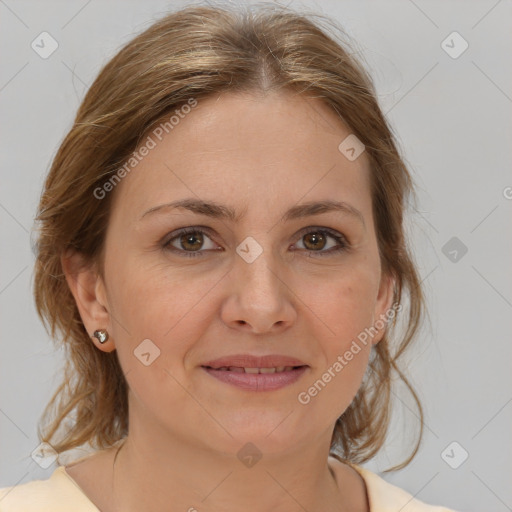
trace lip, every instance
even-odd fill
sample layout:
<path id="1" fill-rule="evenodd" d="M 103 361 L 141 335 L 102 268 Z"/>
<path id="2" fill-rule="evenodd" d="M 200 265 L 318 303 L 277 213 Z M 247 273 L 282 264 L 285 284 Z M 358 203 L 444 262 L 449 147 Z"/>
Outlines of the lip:
<path id="1" fill-rule="evenodd" d="M 209 361 L 201 366 L 201 369 L 213 377 L 223 382 L 246 390 L 255 391 L 270 391 L 280 389 L 292 384 L 301 378 L 310 367 L 297 358 L 281 355 L 254 356 L 245 354 L 236 354 Z M 284 371 L 277 373 L 250 373 L 221 370 L 218 368 L 227 367 L 250 368 L 263 368 L 284 367 L 299 367 L 288 371 Z"/>
<path id="2" fill-rule="evenodd" d="M 255 374 L 247 373 L 240 373 L 232 371 L 219 370 L 203 366 L 201 369 L 213 377 L 221 381 L 246 390 L 259 392 L 264 391 L 271 391 L 283 388 L 299 380 L 309 368 L 309 366 L 305 366 L 289 371 L 285 371 L 278 373 L 259 373 Z"/>
<path id="3" fill-rule="evenodd" d="M 214 369 L 224 367 L 230 367 L 230 366 L 246 368 L 269 368 L 283 366 L 307 366 L 304 362 L 298 359 L 282 355 L 276 355 L 254 356 L 246 354 L 234 354 L 236 355 L 226 356 L 218 359 L 212 360 L 201 365 L 204 367 L 210 367 Z"/>

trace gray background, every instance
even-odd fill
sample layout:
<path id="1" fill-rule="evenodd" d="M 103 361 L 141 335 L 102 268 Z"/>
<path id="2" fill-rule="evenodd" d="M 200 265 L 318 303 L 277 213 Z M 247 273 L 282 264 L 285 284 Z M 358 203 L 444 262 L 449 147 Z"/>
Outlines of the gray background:
<path id="1" fill-rule="evenodd" d="M 403 152 L 418 186 L 420 205 L 409 217 L 409 228 L 430 308 L 430 318 L 409 357 L 408 372 L 417 388 L 426 410 L 424 441 L 419 454 L 406 469 L 383 477 L 428 503 L 439 503 L 461 511 L 512 511 L 511 460 L 512 387 L 510 366 L 512 349 L 510 341 L 512 304 L 511 239 L 512 210 L 511 141 L 512 130 L 511 1 L 323 1 L 291 2 L 291 7 L 306 7 L 337 19 L 356 41 L 377 86 L 381 104 L 397 134 Z M 2 64 L 0 68 L 1 162 L 0 214 L 0 326 L 2 350 L 0 380 L 0 487 L 49 477 L 56 466 L 41 468 L 29 457 L 38 444 L 36 422 L 59 381 L 63 354 L 55 349 L 35 313 L 32 295 L 34 257 L 31 250 L 30 232 L 45 174 L 58 147 L 70 126 L 82 97 L 104 63 L 124 44 L 167 10 L 190 2 L 140 1 L 26 1 L 0 0 Z M 407 452 L 403 442 L 411 438 L 417 423 L 410 399 L 398 389 L 396 396 L 396 418 L 384 451 L 365 467 L 378 472 L 400 461 Z M 31 47 L 31 42 L 45 30 L 60 44 L 50 58 L 42 59 Z M 440 44 L 455 30 L 470 44 L 458 58 L 451 58 Z M 444 245 L 454 236 L 467 248 L 467 253 L 453 262 L 453 247 Z M 456 470 L 449 466 L 460 463 L 466 450 L 469 456 Z M 454 441 L 459 444 L 444 451 Z"/>

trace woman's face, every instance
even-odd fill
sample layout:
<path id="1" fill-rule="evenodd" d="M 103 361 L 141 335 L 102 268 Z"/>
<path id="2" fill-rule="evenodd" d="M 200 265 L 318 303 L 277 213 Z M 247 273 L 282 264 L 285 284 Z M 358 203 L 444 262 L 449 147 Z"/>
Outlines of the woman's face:
<path id="1" fill-rule="evenodd" d="M 130 421 L 148 432 L 169 433 L 172 437 L 233 454 L 249 440 L 264 453 L 296 449 L 331 436 L 334 423 L 352 401 L 361 383 L 372 344 L 381 339 L 383 329 L 362 343 L 357 338 L 391 307 L 392 282 L 382 276 L 372 213 L 368 161 L 364 152 L 355 160 L 347 158 L 337 147 L 351 133 L 329 109 L 317 100 L 273 93 L 264 98 L 230 93 L 200 101 L 170 129 L 150 133 L 155 145 L 117 186 L 105 245 L 105 282 L 100 281 L 99 296 L 106 310 L 105 323 L 130 387 Z M 239 386 L 219 378 L 222 370 L 208 371 L 204 366 L 213 360 L 240 354 L 254 356 L 279 355 L 299 360 L 306 370 L 292 370 L 295 380 L 275 389 L 265 388 L 276 375 L 247 376 L 231 369 L 231 375 L 244 381 Z M 154 207 L 185 199 L 219 205 L 199 211 L 191 208 Z M 347 203 L 345 209 L 327 211 L 319 207 L 302 216 L 300 206 L 326 201 Z M 219 214 L 232 210 L 237 219 Z M 181 228 L 189 228 L 194 232 L 180 235 Z"/>

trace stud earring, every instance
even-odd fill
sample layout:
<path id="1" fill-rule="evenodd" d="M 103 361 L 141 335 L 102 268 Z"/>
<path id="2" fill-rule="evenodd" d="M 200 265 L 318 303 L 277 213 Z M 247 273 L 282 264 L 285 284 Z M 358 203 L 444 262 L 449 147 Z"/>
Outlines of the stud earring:
<path id="1" fill-rule="evenodd" d="M 96 337 L 99 341 L 102 344 L 106 342 L 109 338 L 109 337 L 108 333 L 106 329 L 99 329 L 94 332 L 93 337 Z"/>

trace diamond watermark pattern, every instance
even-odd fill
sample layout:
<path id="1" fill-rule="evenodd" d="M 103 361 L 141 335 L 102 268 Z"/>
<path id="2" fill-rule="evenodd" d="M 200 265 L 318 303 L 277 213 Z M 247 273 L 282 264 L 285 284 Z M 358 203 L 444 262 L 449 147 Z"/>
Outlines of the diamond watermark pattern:
<path id="1" fill-rule="evenodd" d="M 242 242 L 237 246 L 236 251 L 247 263 L 251 263 L 255 261 L 258 256 L 263 252 L 263 248 L 258 243 L 255 239 L 249 236 Z"/>
<path id="2" fill-rule="evenodd" d="M 453 59 L 457 59 L 466 51 L 469 46 L 468 42 L 461 36 L 458 32 L 454 31 L 447 36 L 441 43 L 441 48 Z"/>
<path id="3" fill-rule="evenodd" d="M 468 251 L 468 247 L 458 238 L 454 236 L 442 247 L 442 252 L 448 259 L 454 263 L 458 263 L 464 256 Z"/>
<path id="4" fill-rule="evenodd" d="M 58 454 L 53 448 L 50 444 L 43 442 L 37 446 L 35 450 L 31 453 L 31 457 L 41 468 L 46 469 L 54 463 L 58 459 Z"/>
<path id="5" fill-rule="evenodd" d="M 145 339 L 140 343 L 134 351 L 134 355 L 146 366 L 150 365 L 159 357 L 161 352 L 158 346 L 149 339 Z"/>
<path id="6" fill-rule="evenodd" d="M 365 150 L 365 146 L 358 138 L 355 134 L 351 134 L 341 142 L 338 147 L 339 151 L 350 161 L 356 160 Z"/>
<path id="7" fill-rule="evenodd" d="M 248 442 L 241 448 L 237 454 L 237 456 L 242 463 L 249 468 L 252 468 L 262 457 L 262 452 L 252 443 Z"/>
<path id="8" fill-rule="evenodd" d="M 50 57 L 57 49 L 59 45 L 57 41 L 47 32 L 43 31 L 31 42 L 31 47 L 41 58 L 46 59 Z"/>
<path id="9" fill-rule="evenodd" d="M 453 440 L 441 453 L 441 457 L 452 469 L 456 469 L 460 467 L 467 459 L 469 457 L 469 453 L 457 442 Z"/>

